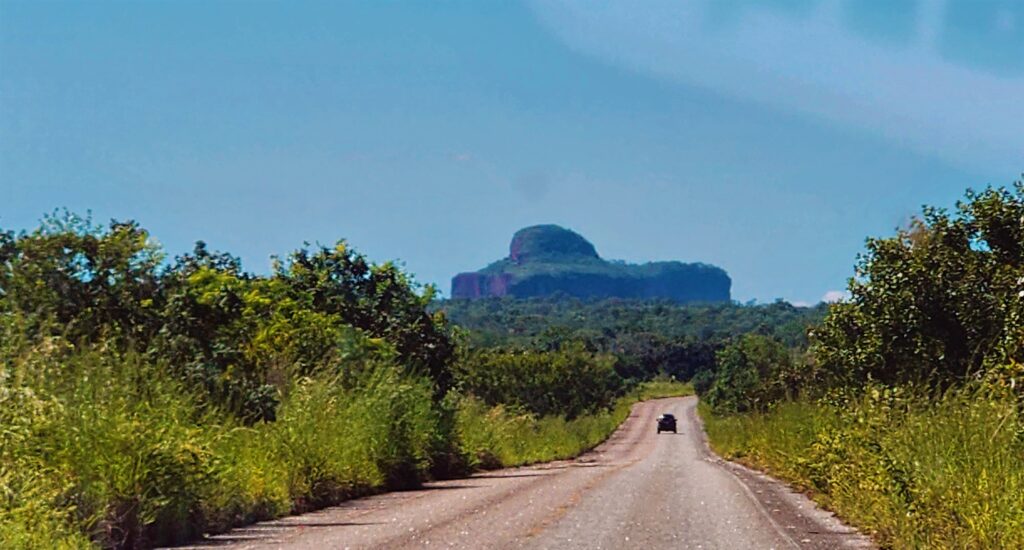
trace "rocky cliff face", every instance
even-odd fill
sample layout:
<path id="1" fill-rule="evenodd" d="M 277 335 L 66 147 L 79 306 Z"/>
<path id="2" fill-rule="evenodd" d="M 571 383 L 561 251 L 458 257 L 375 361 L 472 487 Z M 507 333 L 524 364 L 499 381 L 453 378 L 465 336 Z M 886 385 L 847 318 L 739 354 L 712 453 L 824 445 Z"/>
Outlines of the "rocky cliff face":
<path id="1" fill-rule="evenodd" d="M 600 258 L 592 244 L 575 232 L 553 225 L 527 227 L 517 232 L 512 239 L 509 256 L 479 271 L 459 274 L 452 279 L 452 298 L 473 299 L 487 297 L 511 296 L 524 298 L 562 293 L 581 298 L 600 298 L 613 297 L 643 299 L 669 299 L 679 302 L 714 302 L 730 300 L 731 279 L 722 268 L 699 263 L 659 262 L 638 265 L 607 261 Z"/>

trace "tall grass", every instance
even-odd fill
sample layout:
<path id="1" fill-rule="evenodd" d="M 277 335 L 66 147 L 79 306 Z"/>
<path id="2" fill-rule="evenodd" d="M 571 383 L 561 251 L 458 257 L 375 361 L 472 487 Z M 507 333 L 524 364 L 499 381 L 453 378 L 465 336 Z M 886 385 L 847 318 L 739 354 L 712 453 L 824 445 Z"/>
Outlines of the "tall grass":
<path id="1" fill-rule="evenodd" d="M 719 417 L 702 408 L 710 443 L 719 454 L 762 468 L 803 488 L 848 521 L 870 533 L 885 548 L 1024 548 L 1024 419 L 1015 397 L 977 388 L 955 390 L 934 399 L 900 390 L 877 388 L 851 401 L 779 403 L 770 413 Z"/>
<path id="2" fill-rule="evenodd" d="M 234 417 L 204 405 L 167 373 L 168 369 L 137 354 L 77 349 L 55 338 L 30 347 L 8 345 L 0 364 L 0 548 L 139 548 L 185 541 L 206 532 L 320 507 L 372 492 L 415 485 L 442 459 L 459 464 L 465 469 L 515 465 L 574 456 L 602 442 L 628 414 L 630 404 L 639 398 L 687 393 L 690 387 L 665 381 L 640 388 L 608 410 L 568 421 L 559 417 L 532 417 L 500 407 L 489 408 L 475 398 L 453 395 L 439 406 L 428 379 L 409 375 L 388 361 L 360 366 L 357 376 L 340 377 L 326 373 L 290 381 L 284 391 L 276 421 L 246 426 Z"/>
<path id="3" fill-rule="evenodd" d="M 636 390 L 617 400 L 613 408 L 570 420 L 555 416 L 538 417 L 500 406 L 489 408 L 481 401 L 472 397 L 462 397 L 458 402 L 456 420 L 457 438 L 469 464 L 474 468 L 490 468 L 516 466 L 577 456 L 602 442 L 628 417 L 631 405 L 638 401 L 657 398 L 690 395 L 694 393 L 691 385 L 668 380 L 657 380 L 639 385 Z"/>
<path id="4" fill-rule="evenodd" d="M 432 405 L 430 385 L 422 379 L 404 377 L 394 369 L 383 367 L 372 371 L 358 386 L 347 388 L 330 377 L 304 378 L 296 381 L 281 409 L 277 421 L 252 427 L 234 426 L 220 435 L 212 447 L 218 461 L 216 485 L 204 502 L 204 515 L 211 529 L 218 530 L 237 524 L 305 511 L 384 489 L 409 487 L 425 477 L 439 430 L 437 413 Z"/>
<path id="5" fill-rule="evenodd" d="M 634 402 L 662 398 L 688 396 L 695 393 L 692 383 L 688 382 L 684 383 L 676 381 L 674 378 L 663 377 L 659 377 L 650 381 L 644 382 L 638 385 L 631 396 L 626 396 L 626 401 L 630 404 Z"/>
<path id="6" fill-rule="evenodd" d="M 102 351 L 80 352 L 69 349 L 37 350 L 0 365 L 0 459 L 0 548 L 81 548 L 91 544 L 112 548 L 138 548 L 185 541 L 206 531 L 310 509 L 381 489 L 409 486 L 424 477 L 440 432 L 430 384 L 424 379 L 404 375 L 388 363 L 369 370 L 357 384 L 344 385 L 327 375 L 296 380 L 289 389 L 276 422 L 245 427 L 229 415 L 206 411 L 160 368 L 134 355 L 119 356 Z"/>
<path id="7" fill-rule="evenodd" d="M 37 447 L 36 434 L 55 431 L 59 428 L 58 415 L 63 411 L 59 403 L 19 383 L 9 365 L 3 365 L 0 369 L 0 548 L 56 548 L 61 549 L 84 548 L 90 546 L 90 540 L 68 520 L 75 507 L 67 496 L 75 481 L 43 457 L 32 447 Z"/>

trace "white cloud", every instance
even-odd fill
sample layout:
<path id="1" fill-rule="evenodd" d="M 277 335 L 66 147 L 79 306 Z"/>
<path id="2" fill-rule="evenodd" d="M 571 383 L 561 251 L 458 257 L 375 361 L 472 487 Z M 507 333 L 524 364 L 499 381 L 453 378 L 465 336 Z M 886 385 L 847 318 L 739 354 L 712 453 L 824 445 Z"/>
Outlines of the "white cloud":
<path id="1" fill-rule="evenodd" d="M 809 302 L 797 300 L 798 301 L 792 301 L 789 303 L 795 307 L 809 307 L 813 306 Z"/>
<path id="2" fill-rule="evenodd" d="M 847 291 L 839 290 L 829 290 L 822 296 L 821 301 L 828 303 L 833 303 L 841 301 L 849 298 L 849 294 Z"/>
<path id="3" fill-rule="evenodd" d="M 713 10 L 722 8 L 713 0 L 592 3 L 588 0 L 560 0 L 533 3 L 540 20 L 570 47 L 582 53 L 643 74 L 711 89 L 718 93 L 824 119 L 829 122 L 868 131 L 888 141 L 963 166 L 984 169 L 987 173 L 1017 175 L 1024 152 L 1024 135 L 1019 125 L 1024 116 L 1024 78 L 994 74 L 943 57 L 937 38 L 942 32 L 944 2 L 922 2 L 912 35 L 905 44 L 891 44 L 863 36 L 844 26 L 840 2 L 817 2 L 812 12 L 794 14 L 741 4 L 729 24 L 714 23 Z M 1002 26 L 1015 26 L 1013 21 L 1000 21 Z"/>

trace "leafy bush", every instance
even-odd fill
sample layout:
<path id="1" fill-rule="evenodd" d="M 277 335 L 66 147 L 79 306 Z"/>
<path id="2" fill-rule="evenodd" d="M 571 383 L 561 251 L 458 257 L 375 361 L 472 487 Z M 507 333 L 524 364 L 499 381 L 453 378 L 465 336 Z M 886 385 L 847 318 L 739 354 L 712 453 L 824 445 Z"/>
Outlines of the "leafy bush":
<path id="1" fill-rule="evenodd" d="M 31 233 L 0 232 L 0 310 L 22 312 L 32 324 L 26 326 L 30 331 L 51 330 L 73 342 L 99 342 L 107 339 L 128 340 L 149 338 L 159 328 L 158 311 L 159 266 L 164 257 L 146 231 L 133 222 L 111 222 L 107 230 L 94 226 L 89 219 L 65 213 L 46 217 L 39 228 Z"/>
<path id="2" fill-rule="evenodd" d="M 457 440 L 469 466 L 473 468 L 493 468 L 514 466 L 574 457 L 596 446 L 603 441 L 628 417 L 631 406 L 639 400 L 689 395 L 693 393 L 692 386 L 665 379 L 642 384 L 633 392 L 616 400 L 612 407 L 592 414 L 568 420 L 560 416 L 539 417 L 533 414 L 515 411 L 501 404 L 492 406 L 473 396 L 455 396 Z"/>
<path id="3" fill-rule="evenodd" d="M 200 533 L 314 508 L 370 492 L 414 486 L 432 474 L 455 474 L 481 465 L 514 464 L 568 457 L 598 444 L 625 418 L 626 404 L 616 400 L 626 386 L 615 370 L 615 358 L 577 345 L 554 345 L 544 351 L 482 353 L 480 363 L 458 363 L 459 383 L 491 401 L 452 392 L 456 342 L 443 314 L 427 312 L 432 290 L 422 290 L 392 264 L 374 265 L 341 242 L 332 249 L 300 250 L 276 265 L 272 276 L 246 274 L 235 257 L 209 252 L 202 243 L 169 266 L 146 232 L 131 222 L 95 227 L 87 220 L 67 215 L 50 218 L 33 233 L 0 232 L 0 541 L 3 548 L 140 548 L 182 542 Z M 679 385 L 664 381 L 644 391 L 671 394 Z"/>
<path id="4" fill-rule="evenodd" d="M 194 393 L 200 404 L 228 411 L 249 423 L 274 419 L 281 395 L 291 379 L 337 363 L 340 350 L 353 340 L 352 331 L 379 342 L 397 354 L 397 363 L 411 372 L 430 376 L 437 399 L 451 386 L 449 366 L 454 354 L 454 341 L 443 315 L 429 313 L 426 308 L 434 296 L 432 288 L 420 289 L 408 275 L 391 263 L 375 265 L 340 241 L 332 248 L 299 249 L 277 264 L 271 277 L 246 274 L 235 257 L 210 252 L 201 241 L 193 252 L 164 267 L 164 254 L 146 231 L 133 222 L 112 222 L 106 227 L 96 226 L 88 219 L 65 213 L 49 217 L 32 233 L 0 231 L 0 312 L 20 315 L 22 331 L 33 339 L 56 335 L 75 345 L 111 347 L 122 352 L 135 351 L 163 364 Z"/>
<path id="5" fill-rule="evenodd" d="M 1024 324 L 1024 183 L 1012 187 L 969 192 L 952 213 L 932 207 L 893 238 L 870 239 L 849 286 L 851 299 L 832 306 L 822 325 L 812 330 L 808 360 L 786 363 L 779 349 L 772 353 L 732 345 L 719 355 L 717 377 L 699 379 L 715 412 L 752 411 L 745 415 L 711 415 L 706 404 L 702 408 L 713 447 L 726 456 L 740 459 L 808 488 L 847 520 L 873 534 L 883 548 L 1024 548 L 1024 369 L 1021 362 Z M 763 404 L 798 394 L 801 400 Z"/>
<path id="6" fill-rule="evenodd" d="M 334 249 L 297 250 L 267 278 L 246 274 L 235 257 L 209 252 L 203 243 L 168 267 L 149 235 L 134 222 L 113 222 L 105 228 L 70 214 L 51 216 L 32 233 L 0 231 L 0 436 L 3 440 L 0 486 L 0 533 L 6 546 L 81 546 L 89 540 L 109 548 L 136 548 L 182 541 L 203 531 L 319 506 L 369 491 L 414 485 L 424 478 L 434 459 L 454 447 L 437 398 L 450 386 L 449 364 L 455 346 L 443 316 L 425 311 L 432 297 L 392 264 L 374 265 L 341 242 Z"/>
<path id="7" fill-rule="evenodd" d="M 601 300 L 584 300 L 563 296 L 559 297 L 523 299 L 501 298 L 474 300 L 450 300 L 435 305 L 461 327 L 468 330 L 468 341 L 475 348 L 510 348 L 544 350 L 556 349 L 566 341 L 581 341 L 587 349 L 616 356 L 616 373 L 627 380 L 642 381 L 665 375 L 684 381 L 700 375 L 706 378 L 715 371 L 715 354 L 736 337 L 750 333 L 769 335 L 794 348 L 806 347 L 806 331 L 824 317 L 827 307 L 823 304 L 812 308 L 796 307 L 781 301 L 764 305 L 714 304 L 679 304 L 671 302 L 611 299 Z"/>
<path id="8" fill-rule="evenodd" d="M 833 306 L 823 325 L 812 332 L 812 351 L 817 366 L 836 384 L 860 384 L 870 379 L 886 383 L 923 382 L 945 385 L 964 381 L 990 367 L 1024 359 L 1020 335 L 1024 325 L 1024 300 L 1020 299 L 1024 288 L 1024 184 L 1018 182 L 1012 189 L 988 188 L 981 192 L 969 191 L 954 213 L 927 207 L 922 217 L 890 239 L 870 239 L 849 286 L 850 300 Z"/>
<path id="9" fill-rule="evenodd" d="M 444 396 L 452 381 L 448 363 L 454 358 L 455 348 L 443 314 L 429 314 L 426 308 L 433 300 L 436 291 L 429 286 L 420 294 L 409 275 L 390 262 L 378 265 L 371 264 L 364 256 L 355 252 L 342 240 L 332 248 L 321 247 L 313 252 L 302 249 L 295 252 L 283 263 L 278 263 L 274 277 L 284 282 L 310 309 L 336 316 L 341 323 L 361 330 L 372 337 L 387 340 L 398 352 L 399 363 L 428 376 L 436 383 L 436 396 Z"/>
<path id="10" fill-rule="evenodd" d="M 779 342 L 761 335 L 749 334 L 739 338 L 719 352 L 717 358 L 717 370 L 712 378 L 699 380 L 701 388 L 706 388 L 704 395 L 708 403 L 718 412 L 744 412 L 756 410 L 764 410 L 770 405 L 782 399 L 795 396 L 797 382 L 802 382 L 798 370 L 799 363 L 794 361 L 789 350 Z"/>
<path id="11" fill-rule="evenodd" d="M 936 398 L 906 389 L 873 386 L 855 394 L 838 394 L 820 402 L 799 401 L 782 403 L 767 413 L 718 417 L 703 410 L 708 435 L 715 450 L 726 457 L 742 460 L 813 491 L 815 497 L 853 524 L 870 533 L 883 548 L 1016 548 L 1024 546 L 1024 422 L 1014 395 L 977 386 L 948 392 Z"/>
<path id="12" fill-rule="evenodd" d="M 455 366 L 456 380 L 460 390 L 477 397 L 491 406 L 501 404 L 516 406 L 540 416 L 557 415 L 572 418 L 611 406 L 624 387 L 621 379 L 614 371 L 614 358 L 589 352 L 578 344 L 568 344 L 554 351 L 512 350 L 483 350 L 470 355 Z"/>

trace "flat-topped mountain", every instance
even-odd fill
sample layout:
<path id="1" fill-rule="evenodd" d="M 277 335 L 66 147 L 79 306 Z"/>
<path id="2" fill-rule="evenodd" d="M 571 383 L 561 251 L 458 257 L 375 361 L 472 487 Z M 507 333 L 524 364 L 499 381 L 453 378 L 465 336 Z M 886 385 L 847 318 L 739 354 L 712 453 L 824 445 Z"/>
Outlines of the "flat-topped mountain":
<path id="1" fill-rule="evenodd" d="M 684 263 L 673 261 L 632 264 L 602 259 L 592 244 L 579 234 L 556 225 L 538 225 L 522 229 L 513 236 L 509 256 L 476 272 L 462 273 L 453 278 L 451 297 L 468 299 L 505 296 L 525 298 L 562 293 L 581 298 L 596 298 L 669 299 L 679 302 L 717 302 L 730 300 L 731 279 L 722 268 L 701 263 Z"/>

